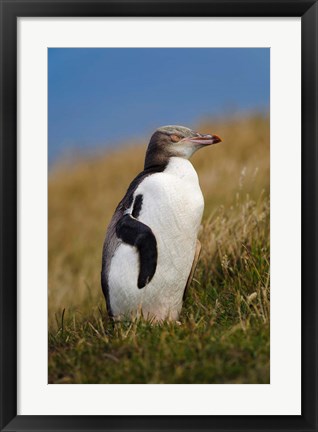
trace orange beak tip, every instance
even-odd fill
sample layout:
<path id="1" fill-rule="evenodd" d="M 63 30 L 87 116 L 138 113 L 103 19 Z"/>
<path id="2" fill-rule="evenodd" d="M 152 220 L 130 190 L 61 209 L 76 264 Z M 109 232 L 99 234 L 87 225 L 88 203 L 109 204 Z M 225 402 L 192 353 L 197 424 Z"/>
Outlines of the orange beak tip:
<path id="1" fill-rule="evenodd" d="M 222 142 L 222 139 L 217 135 L 213 135 L 213 137 L 214 143 L 218 143 Z"/>

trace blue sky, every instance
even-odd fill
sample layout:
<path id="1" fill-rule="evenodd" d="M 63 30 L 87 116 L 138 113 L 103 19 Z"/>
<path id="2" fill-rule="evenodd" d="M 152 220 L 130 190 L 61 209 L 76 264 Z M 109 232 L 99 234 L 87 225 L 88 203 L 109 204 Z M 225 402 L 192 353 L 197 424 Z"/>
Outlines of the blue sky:
<path id="1" fill-rule="evenodd" d="M 154 129 L 165 124 L 181 124 L 192 128 L 204 117 L 222 116 L 230 112 L 269 111 L 270 51 L 264 48 L 199 49 L 165 48 L 159 49 L 129 48 L 115 49 L 49 48 L 48 55 L 49 157 L 50 162 L 62 157 L 63 153 L 87 150 L 116 145 L 129 140 L 151 135 Z"/>

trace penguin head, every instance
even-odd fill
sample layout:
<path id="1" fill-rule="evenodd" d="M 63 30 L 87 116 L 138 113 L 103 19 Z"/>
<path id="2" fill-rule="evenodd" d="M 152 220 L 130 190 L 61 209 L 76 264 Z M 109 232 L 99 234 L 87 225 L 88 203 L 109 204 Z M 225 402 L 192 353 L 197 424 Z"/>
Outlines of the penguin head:
<path id="1" fill-rule="evenodd" d="M 188 159 L 199 149 L 206 146 L 218 143 L 222 141 L 220 137 L 216 135 L 206 134 L 201 134 L 183 126 L 173 125 L 159 127 L 152 136 L 149 143 L 146 155 L 145 168 L 152 165 L 159 165 L 166 162 L 171 157 L 179 157 Z"/>

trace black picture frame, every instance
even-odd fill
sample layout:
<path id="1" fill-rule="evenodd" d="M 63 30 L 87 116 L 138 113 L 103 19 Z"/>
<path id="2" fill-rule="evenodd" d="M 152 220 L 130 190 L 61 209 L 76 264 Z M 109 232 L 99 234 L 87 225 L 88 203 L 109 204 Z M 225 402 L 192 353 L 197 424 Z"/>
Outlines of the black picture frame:
<path id="1" fill-rule="evenodd" d="M 0 425 L 1 431 L 80 431 L 145 430 L 168 431 L 177 430 L 252 431 L 317 431 L 317 341 L 317 153 L 317 125 L 318 113 L 317 109 L 318 9 L 317 0 L 172 0 L 145 1 L 97 0 L 44 0 L 40 1 L 24 0 L 0 0 L 1 14 L 1 139 L 0 208 L 1 214 L 0 249 L 1 275 L 1 342 Z M 17 416 L 17 130 L 17 17 L 71 17 L 114 16 L 147 17 L 159 16 L 270 17 L 301 17 L 302 81 L 302 183 L 301 187 L 302 197 L 302 349 L 302 384 L 301 389 L 302 407 L 300 416 L 107 416 Z"/>

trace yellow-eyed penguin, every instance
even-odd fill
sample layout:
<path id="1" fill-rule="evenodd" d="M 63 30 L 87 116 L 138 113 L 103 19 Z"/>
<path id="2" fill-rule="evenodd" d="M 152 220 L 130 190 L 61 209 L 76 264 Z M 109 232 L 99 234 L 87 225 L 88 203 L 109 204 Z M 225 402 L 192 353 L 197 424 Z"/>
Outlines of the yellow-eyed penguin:
<path id="1" fill-rule="evenodd" d="M 200 244 L 197 239 L 198 232 L 203 212 L 204 202 L 196 171 L 188 159 L 199 149 L 222 141 L 217 135 L 201 134 L 182 126 L 167 126 L 157 129 L 150 139 L 145 158 L 144 170 L 131 183 L 124 197 L 117 207 L 108 227 L 103 249 L 101 281 L 109 315 L 117 319 L 141 315 L 155 321 L 161 321 L 166 319 L 177 320 L 181 310 L 185 289 L 193 274 L 200 250 Z"/>

